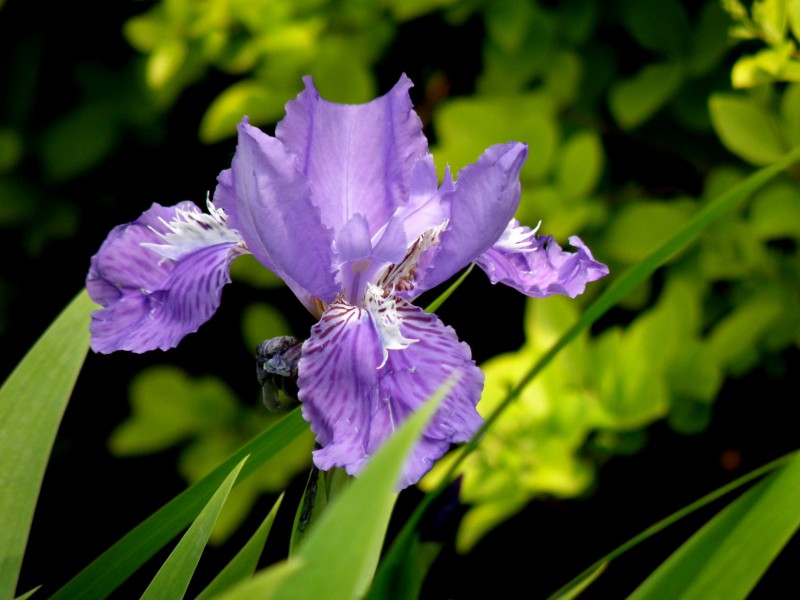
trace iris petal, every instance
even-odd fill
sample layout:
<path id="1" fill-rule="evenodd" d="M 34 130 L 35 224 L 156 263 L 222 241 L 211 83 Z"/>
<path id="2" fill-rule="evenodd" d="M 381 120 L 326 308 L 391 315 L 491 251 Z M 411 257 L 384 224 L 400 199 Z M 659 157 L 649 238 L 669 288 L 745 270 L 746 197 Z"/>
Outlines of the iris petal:
<path id="1" fill-rule="evenodd" d="M 322 448 L 314 452 L 314 461 L 320 469 L 342 466 L 351 474 L 358 473 L 368 459 L 409 415 L 425 402 L 453 372 L 461 373 L 461 378 L 445 400 L 406 464 L 400 488 L 416 483 L 448 449 L 451 443 L 467 441 L 483 423 L 475 408 L 483 387 L 483 375 L 472 360 L 469 347 L 458 340 L 452 328 L 444 326 L 439 319 L 400 299 L 392 298 L 400 334 L 407 340 L 418 340 L 400 349 L 390 349 L 384 358 L 384 339 L 379 332 L 382 325 L 371 311 L 341 302 L 334 303 L 312 329 L 311 337 L 304 343 L 298 378 L 304 418 L 309 422 Z"/>
<path id="2" fill-rule="evenodd" d="M 579 250 L 575 252 L 564 251 L 550 236 L 530 237 L 527 244 L 519 244 L 516 248 L 507 243 L 500 243 L 482 255 L 476 262 L 488 275 L 492 283 L 503 283 L 531 297 L 544 297 L 556 294 L 566 295 L 573 298 L 584 292 L 586 284 L 606 276 L 609 271 L 607 266 L 595 260 L 589 248 L 576 235 L 569 238 L 570 244 Z M 516 228 L 523 235 L 533 233 L 528 227 Z"/>
<path id="3" fill-rule="evenodd" d="M 286 117 L 277 125 L 276 136 L 299 161 L 299 167 L 311 183 L 314 202 L 321 210 L 323 223 L 337 231 L 356 214 L 364 215 L 369 225 L 370 234 L 374 234 L 384 225 L 397 207 L 406 203 L 409 195 L 411 169 L 416 160 L 427 153 L 427 141 L 422 132 L 422 123 L 414 110 L 407 91 L 414 85 L 404 74 L 387 94 L 368 103 L 357 105 L 338 104 L 321 99 L 310 77 L 304 78 L 306 89 L 286 106 Z"/>
<path id="4" fill-rule="evenodd" d="M 231 170 L 221 173 L 214 201 L 229 213 L 231 226 L 239 230 L 249 249 L 258 260 L 284 280 L 313 313 L 312 296 L 328 301 L 333 301 L 338 287 L 334 278 L 332 240 L 332 232 L 321 223 L 319 210 L 311 203 L 309 185 L 303 174 L 298 170 L 296 158 L 285 150 L 278 140 L 265 134 L 244 121 L 239 126 L 239 141 Z"/>
<path id="5" fill-rule="evenodd" d="M 193 217 L 200 223 L 208 220 L 194 204 L 185 202 L 175 207 L 165 207 L 155 204 L 134 222 L 114 228 L 92 260 L 85 285 L 92 299 L 105 308 L 93 314 L 91 323 L 92 347 L 96 352 L 109 353 L 118 350 L 127 350 L 139 353 L 159 348 L 165 350 L 176 346 L 184 336 L 195 331 L 214 314 L 219 305 L 223 286 L 230 281 L 229 270 L 232 261 L 246 251 L 236 231 L 199 225 L 191 231 L 192 235 L 182 238 L 175 230 L 182 226 L 191 227 Z"/>
<path id="6" fill-rule="evenodd" d="M 502 235 L 517 208 L 520 197 L 519 173 L 527 154 L 527 145 L 515 142 L 493 146 L 486 150 L 476 163 L 464 167 L 459 173 L 454 189 L 445 195 L 444 201 L 450 201 L 450 219 L 447 227 L 442 234 L 438 247 L 432 249 L 432 256 L 426 257 L 424 264 L 430 263 L 415 291 L 417 295 L 443 282 L 491 248 Z"/>

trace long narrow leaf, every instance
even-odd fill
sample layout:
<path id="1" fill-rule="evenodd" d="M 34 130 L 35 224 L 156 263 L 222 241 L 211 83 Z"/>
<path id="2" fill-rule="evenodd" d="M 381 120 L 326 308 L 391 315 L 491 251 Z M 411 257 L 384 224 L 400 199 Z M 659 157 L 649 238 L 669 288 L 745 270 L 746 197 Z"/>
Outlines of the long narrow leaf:
<path id="1" fill-rule="evenodd" d="M 748 473 L 721 487 L 646 529 L 609 553 L 597 561 L 551 595 L 548 599 L 553 600 L 562 598 L 575 588 L 582 585 L 587 578 L 592 578 L 595 572 L 601 567 L 624 554 L 637 545 L 692 513 L 731 492 L 738 489 L 754 480 L 767 474 L 800 457 L 800 451 L 795 451 Z"/>
<path id="2" fill-rule="evenodd" d="M 562 349 L 624 298 L 629 293 L 649 277 L 670 258 L 686 248 L 697 239 L 702 232 L 721 217 L 731 211 L 753 193 L 780 173 L 800 161 L 800 145 L 776 162 L 757 171 L 713 200 L 695 215 L 686 225 L 640 262 L 612 281 L 608 288 L 587 308 L 576 323 L 558 339 L 554 345 L 542 356 L 509 392 L 504 400 L 487 418 L 483 426 L 461 450 L 448 472 L 437 487 L 428 493 L 408 520 L 390 549 L 385 565 L 396 565 L 403 559 L 394 553 L 402 553 L 424 513 L 435 499 L 441 494 L 464 460 L 477 446 L 478 442 L 531 381 L 549 364 Z"/>
<path id="3" fill-rule="evenodd" d="M 257 575 L 253 580 L 223 596 L 224 600 L 251 598 L 278 600 L 316 600 L 320 598 L 359 598 L 365 593 L 376 567 L 389 519 L 397 494 L 394 490 L 401 473 L 405 459 L 441 401 L 456 382 L 452 375 L 424 406 L 407 420 L 372 458 L 362 473 L 334 499 L 310 531 L 294 557 Z"/>
<path id="4" fill-rule="evenodd" d="M 232 471 L 217 490 L 173 550 L 141 597 L 142 600 L 181 600 L 185 594 L 214 525 L 235 481 L 247 459 L 246 456 Z"/>
<path id="5" fill-rule="evenodd" d="M 424 308 L 425 312 L 432 313 L 439 309 L 445 301 L 457 290 L 474 268 L 475 263 L 471 263 L 456 280 L 453 284 L 452 284 L 438 297 L 427 306 Z"/>
<path id="6" fill-rule="evenodd" d="M 14 600 L 27 600 L 33 596 L 41 587 L 42 586 L 38 586 L 19 596 Z"/>
<path id="7" fill-rule="evenodd" d="M 284 496 L 283 493 L 275 503 L 265 519 L 247 543 L 195 600 L 208 600 L 232 587 L 239 582 L 244 580 L 253 575 L 255 571 L 273 523 Z"/>
<path id="8" fill-rule="evenodd" d="M 91 311 L 96 308 L 83 290 L 73 300 L 26 355 L 0 389 L 0 527 L 0 600 L 13 598 L 40 487 L 56 433 L 89 346 L 89 324 Z"/>
<path id="9" fill-rule="evenodd" d="M 631 600 L 648 600 L 680 598 L 688 600 L 717 597 L 734 600 L 746 598 L 772 562 L 800 526 L 800 453 L 792 461 L 740 497 L 724 509 L 662 564 L 631 596 Z"/>
<path id="10" fill-rule="evenodd" d="M 57 592 L 52 598 L 57 600 L 90 599 L 105 598 L 152 556 L 194 520 L 233 467 L 246 456 L 251 456 L 243 468 L 237 482 L 243 481 L 306 430 L 308 426 L 303 420 L 298 407 L 273 426 L 255 438 L 203 479 L 180 494 L 149 517 L 94 561 Z"/>

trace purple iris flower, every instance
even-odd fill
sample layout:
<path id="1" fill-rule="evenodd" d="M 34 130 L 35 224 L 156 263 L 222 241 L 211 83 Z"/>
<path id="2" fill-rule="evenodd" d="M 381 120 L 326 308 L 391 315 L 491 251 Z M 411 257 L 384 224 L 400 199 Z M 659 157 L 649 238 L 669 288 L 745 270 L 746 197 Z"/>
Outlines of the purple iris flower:
<path id="1" fill-rule="evenodd" d="M 249 125 L 246 117 L 238 127 L 238 144 L 231 168 L 222 172 L 208 214 L 189 201 L 168 208 L 155 204 L 134 222 L 114 228 L 92 260 L 86 284 L 91 297 L 104 308 L 94 313 L 91 327 L 92 347 L 96 352 L 165 350 L 176 346 L 184 336 L 195 331 L 217 310 L 232 260 L 248 252 L 281 278 L 318 320 L 302 347 L 298 383 L 302 411 L 321 448 L 314 452 L 314 463 L 324 470 L 337 466 L 354 475 L 391 433 L 455 371 L 461 375 L 406 464 L 401 487 L 416 483 L 453 442 L 466 442 L 483 422 L 475 409 L 483 388 L 483 375 L 472 359 L 470 348 L 436 317 L 410 302 L 473 262 L 486 271 L 493 283 L 502 282 L 534 298 L 563 293 L 573 298 L 609 271 L 576 236 L 569 239 L 577 252 L 565 252 L 548 236 L 542 236 L 512 219 L 520 198 L 519 173 L 527 154 L 527 145 L 515 142 L 492 146 L 474 163 L 461 169 L 455 182 L 448 170 L 440 186 L 420 120 L 408 96 L 411 81 L 404 75 L 388 94 L 364 105 L 342 105 L 322 99 L 308 76 L 304 90 L 288 106 L 274 138 Z"/>

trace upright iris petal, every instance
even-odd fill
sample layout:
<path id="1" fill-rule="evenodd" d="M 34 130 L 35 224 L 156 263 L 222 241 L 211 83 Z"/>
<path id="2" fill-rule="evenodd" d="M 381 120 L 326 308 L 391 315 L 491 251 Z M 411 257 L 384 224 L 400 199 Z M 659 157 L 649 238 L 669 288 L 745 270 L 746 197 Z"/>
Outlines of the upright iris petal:
<path id="1" fill-rule="evenodd" d="M 495 283 L 501 282 L 533 297 L 562 294 L 573 297 L 609 271 L 577 237 L 569 238 L 577 253 L 564 252 L 549 236 L 542 236 L 512 219 L 520 198 L 519 174 L 528 152 L 526 144 L 514 142 L 492 146 L 453 178 L 448 169 L 440 186 L 419 117 L 415 114 L 408 93 L 411 83 L 404 75 L 389 93 L 365 105 L 342 105 L 324 100 L 310 78 L 271 137 L 243 121 L 239 126 L 239 142 L 231 168 L 220 173 L 209 215 L 189 202 L 167 208 L 155 204 L 135 222 L 114 229 L 93 260 L 86 285 L 93 299 L 104 307 L 93 316 L 92 345 L 97 352 L 174 347 L 183 336 L 196 330 L 217 308 L 232 259 L 247 251 L 282 278 L 319 322 L 312 327 L 298 364 L 298 397 L 320 447 L 313 459 L 322 470 L 338 466 L 356 474 L 406 417 L 415 411 L 455 372 L 460 376 L 405 466 L 400 487 L 416 483 L 453 444 L 468 440 L 482 424 L 476 409 L 484 378 L 472 359 L 469 347 L 438 319 L 410 303 L 419 294 L 443 282 L 470 263 L 477 263 Z"/>

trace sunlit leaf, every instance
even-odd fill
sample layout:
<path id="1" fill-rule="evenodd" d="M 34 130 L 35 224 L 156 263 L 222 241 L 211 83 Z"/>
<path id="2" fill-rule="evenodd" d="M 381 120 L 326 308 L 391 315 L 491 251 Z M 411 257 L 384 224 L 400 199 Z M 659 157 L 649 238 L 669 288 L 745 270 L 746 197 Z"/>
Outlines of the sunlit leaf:
<path id="1" fill-rule="evenodd" d="M 781 298 L 765 291 L 756 295 L 740 305 L 721 320 L 714 328 L 709 336 L 707 351 L 710 356 L 721 364 L 729 368 L 738 366 L 741 361 L 752 361 L 751 354 L 757 346 L 759 340 L 768 327 L 779 317 L 782 311 L 782 305 Z"/>
<path id="2" fill-rule="evenodd" d="M 787 23 L 786 0 L 761 0 L 754 2 L 751 10 L 752 20 L 760 29 L 766 41 L 770 44 L 775 44 L 780 43 L 783 39 L 786 31 Z"/>
<path id="3" fill-rule="evenodd" d="M 764 108 L 755 100 L 746 96 L 720 93 L 712 95 L 709 101 L 712 122 L 716 131 L 726 148 L 743 159 L 755 165 L 766 165 L 778 160 L 785 152 L 784 142 L 777 122 L 773 115 Z"/>
<path id="4" fill-rule="evenodd" d="M 325 98 L 337 102 L 354 104 L 368 101 L 376 96 L 376 87 L 372 72 L 364 54 L 352 41 L 345 36 L 337 36 L 329 35 L 321 39 L 318 57 L 312 68 L 315 84 L 319 89 L 324 91 Z M 379 27 L 380 23 L 376 22 L 374 26 Z"/>
<path id="5" fill-rule="evenodd" d="M 510 0 L 503 2 L 494 2 L 487 5 L 484 14 L 488 38 L 505 52 L 510 53 L 517 52 L 529 34 L 529 26 L 537 17 L 535 4 L 521 0 Z"/>
<path id="6" fill-rule="evenodd" d="M 573 103 L 579 95 L 584 72 L 583 62 L 576 52 L 558 52 L 553 55 L 544 67 L 544 89 L 560 104 L 568 105 Z"/>
<path id="7" fill-rule="evenodd" d="M 575 134 L 562 146 L 556 170 L 556 179 L 559 189 L 564 196 L 568 198 L 586 196 L 594 189 L 602 172 L 604 159 L 603 149 L 599 139 L 595 133 L 586 131 Z"/>
<path id="8" fill-rule="evenodd" d="M 244 116 L 248 116 L 252 124 L 256 125 L 276 122 L 283 116 L 286 99 L 299 90 L 277 89 L 260 80 L 249 79 L 240 81 L 230 86 L 217 97 L 208 108 L 200 124 L 200 139 L 207 144 L 236 136 L 236 126 Z"/>
<path id="9" fill-rule="evenodd" d="M 655 249 L 660 242 L 676 232 L 689 221 L 693 208 L 689 202 L 644 200 L 627 203 L 619 209 L 606 229 L 604 237 L 604 256 L 629 264 L 635 263 Z"/>
<path id="10" fill-rule="evenodd" d="M 131 416 L 114 430 L 109 440 L 111 452 L 121 456 L 145 454 L 163 450 L 196 434 L 215 431 L 226 423 L 232 423 L 237 417 L 238 406 L 237 401 L 231 390 L 220 380 L 214 377 L 192 378 L 182 369 L 167 365 L 159 365 L 143 371 L 132 380 L 130 396 L 132 411 Z"/>
<path id="11" fill-rule="evenodd" d="M 57 430 L 89 346 L 89 325 L 91 312 L 97 308 L 82 290 L 35 344 L 0 388 L 0 422 L 2 429 L 0 436 L 0 514 L 6 517 L 0 527 L 0 599 L 13 597 L 44 472 Z"/>
<path id="12" fill-rule="evenodd" d="M 559 132 L 555 117 L 555 103 L 549 95 L 538 93 L 530 93 L 525 95 L 509 96 L 460 98 L 449 101 L 441 106 L 434 115 L 434 125 L 441 144 L 435 152 L 438 169 L 443 170 L 448 163 L 453 171 L 476 161 L 486 148 L 500 140 L 536 140 L 536 151 L 529 154 L 522 171 L 522 178 L 540 179 L 547 173 L 553 161 L 558 144 Z"/>
<path id="13" fill-rule="evenodd" d="M 457 3 L 459 0 L 386 0 L 382 3 L 391 10 L 395 18 L 399 21 L 404 21 L 419 17 L 423 15 L 450 5 Z"/>
<path id="14" fill-rule="evenodd" d="M 271 289 L 283 286 L 285 283 L 250 254 L 245 254 L 236 259 L 231 266 L 231 277 L 233 281 L 247 283 L 247 284 L 260 289 Z"/>
<path id="15" fill-rule="evenodd" d="M 800 0 L 788 0 L 787 7 L 787 15 L 789 26 L 795 38 L 800 40 Z"/>
<path id="16" fill-rule="evenodd" d="M 798 199 L 800 195 L 800 187 L 794 183 L 784 182 L 767 187 L 755 197 L 750 207 L 748 218 L 748 223 L 754 233 L 761 239 L 792 238 L 800 238 L 800 203 Z"/>
<path id="17" fill-rule="evenodd" d="M 188 52 L 187 44 L 178 37 L 161 41 L 152 51 L 148 59 L 146 70 L 146 80 L 149 87 L 158 90 L 162 88 L 174 79 L 183 66 Z"/>
<path id="18" fill-rule="evenodd" d="M 144 600 L 180 600 L 185 594 L 218 515 L 247 457 L 245 457 L 229 474 L 197 517 L 171 553 L 141 597 Z"/>
<path id="19" fill-rule="evenodd" d="M 786 139 L 793 145 L 800 144 L 800 84 L 795 83 L 787 85 L 781 98 L 780 111 L 782 122 L 782 132 Z M 800 6 L 800 0 L 798 0 L 798 6 Z"/>

